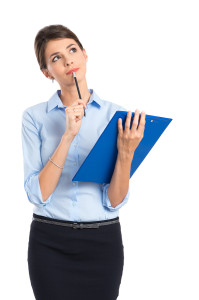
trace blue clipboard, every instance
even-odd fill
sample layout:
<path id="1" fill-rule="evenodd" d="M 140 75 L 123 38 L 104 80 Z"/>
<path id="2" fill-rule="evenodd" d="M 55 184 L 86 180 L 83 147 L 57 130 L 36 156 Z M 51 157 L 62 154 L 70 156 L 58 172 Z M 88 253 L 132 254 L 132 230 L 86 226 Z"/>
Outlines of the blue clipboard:
<path id="1" fill-rule="evenodd" d="M 110 183 L 114 170 L 118 152 L 117 147 L 118 125 L 118 119 L 121 118 L 122 119 L 123 129 L 125 128 L 126 117 L 127 115 L 127 111 L 116 111 L 112 118 L 104 130 L 95 144 L 86 158 L 73 178 L 72 181 L 92 182 L 99 183 Z M 166 118 L 148 115 L 145 115 L 145 127 L 144 136 L 134 153 L 133 159 L 131 165 L 130 177 L 132 176 L 150 151 L 162 134 L 172 120 L 171 118 Z M 133 120 L 134 112 L 132 112 L 132 116 L 131 120 L 130 127 L 131 128 Z"/>

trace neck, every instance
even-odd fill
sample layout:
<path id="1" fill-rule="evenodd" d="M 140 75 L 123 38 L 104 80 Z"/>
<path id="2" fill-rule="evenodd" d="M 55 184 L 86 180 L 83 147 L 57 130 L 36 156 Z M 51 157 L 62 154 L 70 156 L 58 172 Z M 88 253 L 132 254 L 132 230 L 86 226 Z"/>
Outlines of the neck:
<path id="1" fill-rule="evenodd" d="M 61 94 L 60 97 L 63 104 L 63 105 L 70 106 L 76 103 L 77 99 L 79 99 L 79 96 L 75 82 L 71 85 L 66 87 L 67 86 L 60 86 L 61 90 Z M 87 84 L 86 82 L 79 81 L 78 83 L 79 89 L 81 95 L 81 99 L 85 102 L 86 105 L 88 103 L 91 95 L 88 89 Z"/>

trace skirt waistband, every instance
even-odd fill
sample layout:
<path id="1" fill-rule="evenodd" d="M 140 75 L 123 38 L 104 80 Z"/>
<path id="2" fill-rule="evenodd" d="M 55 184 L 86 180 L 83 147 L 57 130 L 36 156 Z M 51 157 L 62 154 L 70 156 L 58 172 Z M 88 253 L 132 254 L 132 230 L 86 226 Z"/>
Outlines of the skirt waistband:
<path id="1" fill-rule="evenodd" d="M 36 221 L 50 224 L 57 225 L 65 226 L 70 227 L 74 229 L 93 228 L 98 228 L 101 226 L 107 225 L 114 224 L 119 222 L 119 217 L 118 217 L 111 219 L 101 221 L 87 222 L 78 222 L 59 220 L 55 219 L 37 215 L 33 213 L 33 216 L 32 221 Z"/>

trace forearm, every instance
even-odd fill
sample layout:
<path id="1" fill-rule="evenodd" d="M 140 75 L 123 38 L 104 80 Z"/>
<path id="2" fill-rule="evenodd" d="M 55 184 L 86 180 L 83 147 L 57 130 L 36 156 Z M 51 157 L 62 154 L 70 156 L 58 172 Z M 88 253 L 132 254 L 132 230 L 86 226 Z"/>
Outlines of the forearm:
<path id="1" fill-rule="evenodd" d="M 45 202 L 55 189 L 57 185 L 63 169 L 60 168 L 55 165 L 49 160 L 48 161 L 44 167 L 40 172 L 39 177 L 39 182 L 43 201 Z M 51 157 L 52 160 L 58 165 L 62 167 L 64 166 L 65 162 L 72 140 L 72 138 L 66 135 L 63 135 L 61 140 L 58 146 L 55 151 Z"/>
<path id="2" fill-rule="evenodd" d="M 111 180 L 110 184 L 107 191 L 109 199 L 113 208 L 115 207 L 122 202 L 126 195 L 128 191 L 129 187 L 131 164 L 133 157 L 133 155 L 130 156 L 126 155 L 122 155 L 118 154 L 113 174 Z"/>

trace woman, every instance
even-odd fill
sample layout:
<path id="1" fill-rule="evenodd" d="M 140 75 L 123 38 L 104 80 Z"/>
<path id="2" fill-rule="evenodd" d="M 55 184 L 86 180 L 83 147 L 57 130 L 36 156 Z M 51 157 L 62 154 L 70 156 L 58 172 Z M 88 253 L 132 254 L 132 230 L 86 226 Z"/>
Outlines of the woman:
<path id="1" fill-rule="evenodd" d="M 60 89 L 56 91 L 48 101 L 39 103 L 24 110 L 22 118 L 22 141 L 24 160 L 24 186 L 28 199 L 34 206 L 33 218 L 30 228 L 28 251 L 28 263 L 30 279 L 35 298 L 41 300 L 113 300 L 117 299 L 122 276 L 124 260 L 123 244 L 119 219 L 119 210 L 127 201 L 129 197 L 129 188 L 130 168 L 134 153 L 143 136 L 145 124 L 145 113 L 141 112 L 141 119 L 138 127 L 139 110 L 135 111 L 133 123 L 130 130 L 131 111 L 128 112 L 124 130 L 122 124 L 122 120 L 118 118 L 118 136 L 117 141 L 118 155 L 110 184 L 103 184 L 88 182 L 73 182 L 72 179 L 116 111 L 125 109 L 118 105 L 100 98 L 93 89 L 88 89 L 86 79 L 86 65 L 88 57 L 85 50 L 76 35 L 66 27 L 59 25 L 53 25 L 42 28 L 37 34 L 34 45 L 37 59 L 41 70 L 47 78 L 58 82 Z M 74 67 L 82 99 L 79 99 L 72 71 Z"/>

